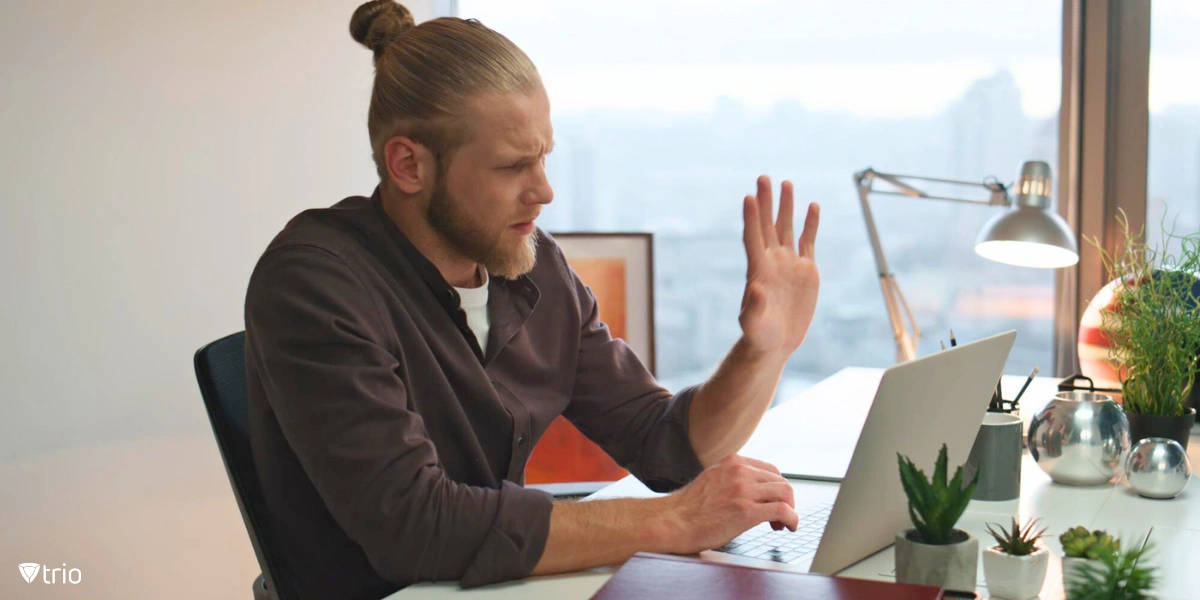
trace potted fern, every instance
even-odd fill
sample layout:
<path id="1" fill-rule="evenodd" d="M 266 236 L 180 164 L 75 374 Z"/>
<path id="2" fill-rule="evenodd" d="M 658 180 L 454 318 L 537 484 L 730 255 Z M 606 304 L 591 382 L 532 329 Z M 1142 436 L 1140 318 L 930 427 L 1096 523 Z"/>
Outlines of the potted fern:
<path id="1" fill-rule="evenodd" d="M 1064 557 L 1062 561 L 1062 569 L 1064 588 L 1067 588 L 1083 569 L 1084 565 L 1098 566 L 1102 563 L 1102 559 L 1115 553 L 1120 550 L 1120 542 L 1103 530 L 1090 531 L 1081 525 L 1065 531 L 1059 538 L 1064 552 Z"/>
<path id="2" fill-rule="evenodd" d="M 1157 249 L 1144 242 L 1144 231 L 1131 232 L 1127 218 L 1122 212 L 1117 218 L 1125 240 L 1119 253 L 1110 254 L 1101 248 L 1101 258 L 1110 279 L 1111 298 L 1100 308 L 1101 330 L 1109 345 L 1109 356 L 1121 381 L 1123 405 L 1130 424 L 1132 444 L 1148 437 L 1166 437 L 1177 441 L 1186 448 L 1196 411 L 1188 405 L 1200 366 L 1200 278 L 1200 233 L 1183 237 L 1166 234 Z M 1176 240 L 1179 250 L 1177 255 L 1167 251 Z"/>
<path id="3" fill-rule="evenodd" d="M 998 544 L 985 550 L 983 556 L 983 567 L 988 590 L 991 597 L 1012 600 L 1028 600 L 1038 596 L 1044 583 L 1048 563 L 1049 551 L 1038 542 L 1045 534 L 1045 527 L 1035 531 L 1040 520 L 1036 519 L 1029 521 L 1023 529 L 1014 516 L 1010 530 L 1000 525 L 989 523 L 986 529 Z"/>
<path id="4" fill-rule="evenodd" d="M 947 448 L 943 443 L 937 458 L 931 479 L 908 458 L 898 454 L 901 483 L 908 499 L 909 512 L 914 528 L 897 533 L 895 540 L 895 562 L 897 582 L 943 587 L 948 590 L 973 591 L 976 587 L 978 540 L 955 526 L 968 505 L 978 483 L 978 473 L 969 484 L 964 486 L 963 467 L 959 465 L 952 479 L 947 480 L 948 463 Z"/>
<path id="5" fill-rule="evenodd" d="M 1152 548 L 1149 544 L 1142 544 L 1124 551 L 1117 550 L 1100 556 L 1094 563 L 1090 563 L 1081 568 L 1078 574 L 1065 588 L 1066 600 L 1142 600 L 1154 598 L 1151 591 L 1157 582 L 1157 569 L 1143 564 L 1143 560 Z"/>

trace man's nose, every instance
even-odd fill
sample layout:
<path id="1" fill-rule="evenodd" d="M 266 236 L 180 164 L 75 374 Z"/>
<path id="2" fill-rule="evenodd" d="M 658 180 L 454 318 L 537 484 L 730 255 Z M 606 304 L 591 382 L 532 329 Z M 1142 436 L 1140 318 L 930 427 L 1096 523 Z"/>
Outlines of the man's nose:
<path id="1" fill-rule="evenodd" d="M 554 191 L 548 179 L 546 171 L 543 165 L 539 170 L 538 180 L 529 195 L 527 202 L 545 205 L 551 203 L 554 198 Z"/>

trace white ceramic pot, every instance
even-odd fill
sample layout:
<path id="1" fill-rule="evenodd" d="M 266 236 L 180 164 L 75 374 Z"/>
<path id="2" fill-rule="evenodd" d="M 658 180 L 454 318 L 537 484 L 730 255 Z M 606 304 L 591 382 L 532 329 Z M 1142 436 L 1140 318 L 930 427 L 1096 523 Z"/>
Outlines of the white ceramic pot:
<path id="1" fill-rule="evenodd" d="M 954 530 L 955 543 L 943 545 L 931 545 L 915 541 L 919 536 L 914 528 L 897 534 L 895 540 L 895 568 L 898 582 L 933 586 L 955 591 L 974 591 L 976 586 L 976 570 L 978 559 L 978 540 L 963 530 Z"/>
<path id="2" fill-rule="evenodd" d="M 1103 568 L 1102 561 L 1091 559 L 1075 557 L 1064 557 L 1062 560 L 1062 565 L 1063 585 L 1064 591 L 1068 590 L 1070 581 L 1071 581 L 1079 576 L 1078 571 L 1081 566 L 1089 563 L 1094 565 L 1098 568 Z"/>
<path id="3" fill-rule="evenodd" d="M 1048 564 L 1049 552 L 1042 546 L 1029 556 L 1015 556 L 1004 553 L 996 546 L 984 550 L 983 561 L 984 574 L 990 596 L 1007 600 L 1029 600 L 1038 596 L 1043 586 Z"/>

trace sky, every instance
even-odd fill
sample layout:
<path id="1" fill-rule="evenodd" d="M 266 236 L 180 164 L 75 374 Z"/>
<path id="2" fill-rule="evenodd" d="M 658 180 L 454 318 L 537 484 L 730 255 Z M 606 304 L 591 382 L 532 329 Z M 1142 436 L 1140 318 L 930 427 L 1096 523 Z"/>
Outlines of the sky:
<path id="1" fill-rule="evenodd" d="M 1200 27 L 1200 0 L 1154 0 L 1152 5 L 1151 26 L 1151 63 L 1149 104 L 1151 113 L 1160 112 L 1173 105 L 1200 107 L 1200 39 L 1196 36 Z"/>
<path id="2" fill-rule="evenodd" d="M 531 56 L 541 71 L 556 111 L 603 109 L 654 109 L 676 112 L 709 111 L 721 96 L 737 99 L 752 110 L 767 108 L 782 100 L 797 100 L 808 109 L 850 112 L 864 118 L 929 117 L 959 98 L 971 83 L 1005 69 L 1013 74 L 1021 91 L 1023 111 L 1031 117 L 1047 117 L 1057 113 L 1061 91 L 1061 4 L 1052 0 L 913 0 L 902 2 L 882 0 L 750 0 L 736 3 L 731 0 L 504 0 L 459 0 L 460 16 L 477 18 L 512 39 Z M 1154 0 L 1151 110 L 1157 112 L 1172 104 L 1200 105 L 1200 79 L 1192 75 L 1200 55 L 1194 33 L 1200 25 L 1200 2 L 1193 0 Z"/>

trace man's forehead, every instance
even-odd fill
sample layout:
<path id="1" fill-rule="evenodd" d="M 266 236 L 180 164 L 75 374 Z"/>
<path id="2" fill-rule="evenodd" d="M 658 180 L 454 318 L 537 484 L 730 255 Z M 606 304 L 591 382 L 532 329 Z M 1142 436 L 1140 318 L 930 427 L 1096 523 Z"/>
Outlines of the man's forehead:
<path id="1" fill-rule="evenodd" d="M 477 139 L 485 139 L 500 150 L 530 153 L 547 152 L 553 143 L 553 132 L 550 120 L 549 105 L 543 92 L 530 94 L 507 94 L 482 97 L 472 103 Z"/>

